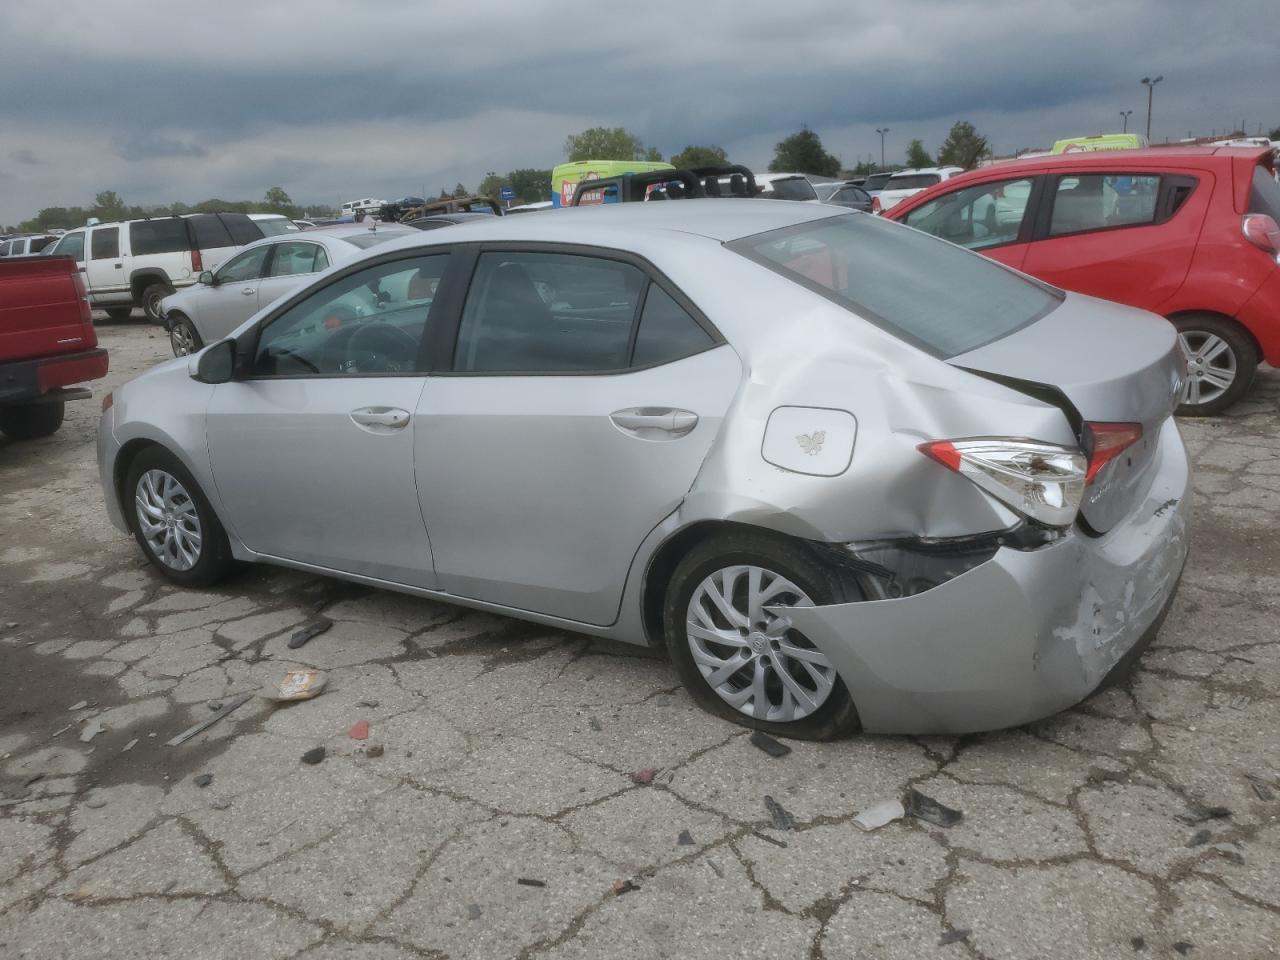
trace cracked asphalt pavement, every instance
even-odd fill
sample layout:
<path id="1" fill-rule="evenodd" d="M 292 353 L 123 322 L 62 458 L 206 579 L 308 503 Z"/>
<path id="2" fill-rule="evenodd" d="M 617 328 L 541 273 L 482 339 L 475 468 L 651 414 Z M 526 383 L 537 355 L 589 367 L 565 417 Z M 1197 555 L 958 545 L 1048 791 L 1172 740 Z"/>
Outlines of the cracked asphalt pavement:
<path id="1" fill-rule="evenodd" d="M 1071 711 L 1020 730 L 957 738 L 861 737 L 769 757 L 741 730 L 695 709 L 664 659 L 645 651 L 280 569 L 252 568 L 214 592 L 180 591 L 153 575 L 133 542 L 106 523 L 93 458 L 98 401 L 72 403 L 64 430 L 48 440 L 0 446 L 0 950 L 4 958 L 515 958 L 704 957 L 1041 960 L 1133 957 L 1258 958 L 1280 954 L 1280 371 L 1263 370 L 1251 397 L 1223 419 L 1182 423 L 1196 462 L 1193 552 L 1169 620 L 1131 678 Z M 163 743 L 241 693 L 257 690 L 298 665 L 328 670 L 329 686 L 314 700 L 280 706 L 257 696 L 180 747 Z M 100 326 L 117 384 L 169 354 L 162 333 L 139 323 Z M 949 829 L 908 817 L 864 834 L 850 822 L 861 809 L 916 789 L 965 815 Z M 295 651 L 286 640 L 322 612 L 334 626 Z M 794 821 L 785 831 L 765 806 L 766 794 Z M 347 735 L 359 720 L 370 724 L 367 741 Z M 314 766 L 299 759 L 316 746 L 327 754 Z"/>

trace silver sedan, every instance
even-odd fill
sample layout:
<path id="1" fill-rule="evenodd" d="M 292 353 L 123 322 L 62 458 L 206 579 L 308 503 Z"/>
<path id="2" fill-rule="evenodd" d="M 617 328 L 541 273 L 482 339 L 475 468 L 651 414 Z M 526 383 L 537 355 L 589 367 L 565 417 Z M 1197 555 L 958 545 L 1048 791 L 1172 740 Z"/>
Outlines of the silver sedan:
<path id="1" fill-rule="evenodd" d="M 205 587 L 245 560 L 278 564 L 666 650 L 694 699 L 727 719 L 790 737 L 829 738 L 857 731 L 952 734 L 1026 723 L 1077 703 L 1140 653 L 1169 609 L 1187 551 L 1188 460 L 1172 414 L 1186 369 L 1171 325 L 1151 314 L 1055 289 L 916 230 L 826 205 L 746 200 L 693 200 L 662 204 L 621 204 L 447 228 L 388 242 L 313 279 L 196 356 L 165 362 L 107 396 L 99 434 L 100 474 L 111 519 L 172 582 Z"/>
<path id="2" fill-rule="evenodd" d="M 262 308 L 314 278 L 315 274 L 358 256 L 361 252 L 386 241 L 413 234 L 409 229 L 395 226 L 378 228 L 350 227 L 331 230 L 283 233 L 249 244 L 215 271 L 202 272 L 197 283 L 162 300 L 161 311 L 175 357 L 187 355 L 227 335 Z"/>

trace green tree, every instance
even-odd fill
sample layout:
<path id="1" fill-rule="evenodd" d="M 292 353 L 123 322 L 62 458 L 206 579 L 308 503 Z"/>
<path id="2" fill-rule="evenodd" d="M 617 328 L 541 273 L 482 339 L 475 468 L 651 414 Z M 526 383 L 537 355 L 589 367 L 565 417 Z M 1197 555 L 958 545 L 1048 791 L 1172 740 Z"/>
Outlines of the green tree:
<path id="1" fill-rule="evenodd" d="M 724 149 L 718 146 L 707 146 L 687 145 L 683 150 L 672 156 L 670 161 L 673 166 L 683 169 L 716 166 L 721 166 L 728 163 L 728 158 Z"/>
<path id="2" fill-rule="evenodd" d="M 660 150 L 654 147 L 650 147 L 645 152 L 644 159 L 648 162 L 659 163 L 664 162 L 664 158 Z"/>
<path id="3" fill-rule="evenodd" d="M 934 160 L 924 148 L 921 139 L 912 139 L 908 147 L 906 153 L 907 166 L 911 168 L 924 168 L 934 166 Z"/>
<path id="4" fill-rule="evenodd" d="M 546 201 L 551 199 L 551 169 L 523 168 L 511 171 L 508 175 L 508 183 L 514 188 L 517 198 L 524 203 Z"/>
<path id="5" fill-rule="evenodd" d="M 775 148 L 775 156 L 769 165 L 770 172 L 793 172 L 835 177 L 842 167 L 839 159 L 825 150 L 817 133 L 806 127 L 778 143 Z"/>
<path id="6" fill-rule="evenodd" d="M 575 161 L 596 159 L 603 160 L 637 160 L 646 157 L 646 151 L 640 139 L 622 127 L 611 128 L 595 127 L 566 138 L 564 148 L 568 161 Z"/>
<path id="7" fill-rule="evenodd" d="M 494 198 L 498 198 L 502 186 L 507 184 L 506 178 L 500 176 L 490 170 L 485 176 L 480 183 L 477 189 L 478 195 Z"/>
<path id="8" fill-rule="evenodd" d="M 468 196 L 468 191 L 464 184 L 459 182 L 454 186 L 453 197 L 463 197 Z"/>
<path id="9" fill-rule="evenodd" d="M 100 192 L 95 197 L 91 215 L 105 221 L 111 221 L 123 219 L 127 213 L 126 206 L 114 190 L 105 190 Z"/>
<path id="10" fill-rule="evenodd" d="M 973 125 L 966 121 L 957 121 L 952 127 L 938 154 L 937 162 L 941 165 L 959 166 L 967 170 L 975 168 L 980 160 L 988 151 L 988 141 L 986 137 L 979 135 Z"/>
<path id="11" fill-rule="evenodd" d="M 292 200 L 284 189 L 279 186 L 273 186 L 267 190 L 264 196 L 264 202 L 269 208 L 278 209 L 292 206 Z"/>
<path id="12" fill-rule="evenodd" d="M 1271 130 L 1268 135 L 1271 140 L 1275 141 L 1280 139 L 1280 126 Z"/>

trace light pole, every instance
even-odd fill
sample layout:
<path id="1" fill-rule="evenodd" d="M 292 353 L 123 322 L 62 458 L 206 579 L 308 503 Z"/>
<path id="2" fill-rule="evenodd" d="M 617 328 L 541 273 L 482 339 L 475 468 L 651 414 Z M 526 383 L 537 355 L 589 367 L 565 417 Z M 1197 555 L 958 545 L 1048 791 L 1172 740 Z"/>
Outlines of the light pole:
<path id="1" fill-rule="evenodd" d="M 1141 79 L 1140 83 L 1148 87 L 1148 105 L 1147 118 L 1146 137 L 1149 142 L 1151 134 L 1151 122 L 1153 94 L 1155 85 L 1164 79 L 1161 74 L 1153 78 L 1149 77 L 1145 77 Z"/>
<path id="2" fill-rule="evenodd" d="M 890 128 L 877 128 L 875 133 L 879 134 L 881 141 L 881 170 L 885 169 L 885 133 L 890 132 Z"/>
<path id="3" fill-rule="evenodd" d="M 1127 133 L 1127 123 L 1129 116 L 1133 113 L 1132 109 L 1128 109 L 1130 110 L 1120 111 L 1123 121 L 1123 132 Z"/>

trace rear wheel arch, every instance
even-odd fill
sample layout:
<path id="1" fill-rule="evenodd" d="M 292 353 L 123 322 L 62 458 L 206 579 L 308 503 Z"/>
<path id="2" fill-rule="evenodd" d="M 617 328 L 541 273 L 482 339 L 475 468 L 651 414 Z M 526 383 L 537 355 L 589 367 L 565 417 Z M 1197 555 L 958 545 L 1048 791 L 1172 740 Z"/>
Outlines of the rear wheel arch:
<path id="1" fill-rule="evenodd" d="M 1259 364 L 1263 355 L 1261 345 L 1252 331 L 1244 324 L 1234 317 L 1214 310 L 1205 310 L 1187 309 L 1168 314 L 1166 318 L 1175 323 L 1180 320 L 1193 320 L 1199 318 L 1210 318 L 1233 325 L 1241 331 L 1249 340 L 1253 344 Z"/>
<path id="2" fill-rule="evenodd" d="M 160 283 L 173 287 L 171 279 L 165 271 L 153 268 L 135 271 L 130 277 L 130 291 L 135 302 L 140 300 L 145 289 L 153 284 Z"/>
<path id="3" fill-rule="evenodd" d="M 1214 416 L 1224 411 L 1247 394 L 1255 378 L 1262 356 L 1260 346 L 1250 330 L 1234 318 L 1212 311 L 1191 311 L 1172 313 L 1168 318 L 1178 331 L 1180 343 L 1188 357 L 1188 382 L 1182 401 L 1175 412 L 1181 416 Z M 1215 340 L 1223 346 L 1212 349 L 1211 353 L 1204 353 Z M 1204 393 L 1204 385 L 1208 385 L 1210 393 Z"/>

